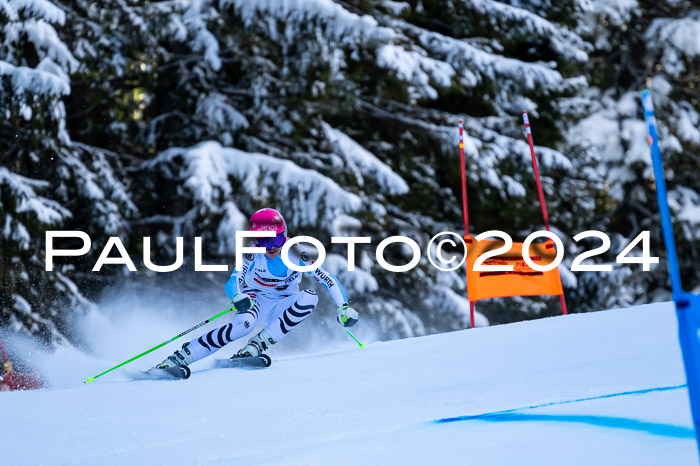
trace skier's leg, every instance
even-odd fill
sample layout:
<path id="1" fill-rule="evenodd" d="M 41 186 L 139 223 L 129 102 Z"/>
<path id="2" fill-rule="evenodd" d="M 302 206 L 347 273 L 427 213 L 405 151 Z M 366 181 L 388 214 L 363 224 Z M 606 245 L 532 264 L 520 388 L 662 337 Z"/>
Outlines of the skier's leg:
<path id="1" fill-rule="evenodd" d="M 253 299 L 254 305 L 246 311 L 240 311 L 235 314 L 232 322 L 209 332 L 184 344 L 181 349 L 176 351 L 156 367 L 162 368 L 169 367 L 180 364 L 187 365 L 204 358 L 214 353 L 227 344 L 252 332 L 257 324 L 259 312 L 259 304 L 257 299 Z"/>
<path id="2" fill-rule="evenodd" d="M 293 296 L 290 303 L 282 303 L 275 309 L 271 319 L 265 328 L 271 337 L 277 342 L 286 336 L 286 334 L 311 315 L 318 302 L 318 297 L 315 291 L 309 289 L 305 289 Z"/>
<path id="3" fill-rule="evenodd" d="M 227 344 L 252 332 L 257 324 L 257 317 L 255 314 L 255 309 L 252 308 L 247 311 L 236 314 L 232 322 L 217 329 L 211 331 L 190 342 L 189 349 L 192 354 L 193 362 L 202 359 L 212 354 Z"/>
<path id="4" fill-rule="evenodd" d="M 249 340 L 248 344 L 238 352 L 238 356 L 254 356 L 263 352 L 270 346 L 281 340 L 290 331 L 310 315 L 318 301 L 318 297 L 313 290 L 306 289 L 277 303 L 272 310 L 268 323 L 262 331 Z"/>

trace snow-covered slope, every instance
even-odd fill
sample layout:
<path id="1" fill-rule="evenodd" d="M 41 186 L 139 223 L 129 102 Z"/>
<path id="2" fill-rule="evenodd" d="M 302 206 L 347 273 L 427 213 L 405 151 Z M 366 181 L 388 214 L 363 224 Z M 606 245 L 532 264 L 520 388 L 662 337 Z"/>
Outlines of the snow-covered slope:
<path id="1" fill-rule="evenodd" d="M 665 464 L 684 465 L 698 462 L 672 303 L 667 303 L 589 314 L 568 316 L 368 345 L 365 349 L 335 349 L 330 352 L 293 357 L 277 348 L 272 368 L 263 370 L 207 369 L 204 361 L 196 365 L 188 381 L 127 381 L 108 374 L 93 384 L 33 391 L 0 393 L 3 416 L 0 452 L 3 464 L 392 464 Z M 87 366 L 81 380 L 93 375 Z"/>

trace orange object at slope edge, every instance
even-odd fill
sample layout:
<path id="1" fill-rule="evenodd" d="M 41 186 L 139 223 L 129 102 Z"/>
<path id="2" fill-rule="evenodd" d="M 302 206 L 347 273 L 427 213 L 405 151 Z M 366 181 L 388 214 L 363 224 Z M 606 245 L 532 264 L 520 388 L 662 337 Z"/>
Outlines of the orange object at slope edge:
<path id="1" fill-rule="evenodd" d="M 471 236 L 465 236 L 465 241 L 467 245 L 467 277 L 469 301 L 475 301 L 492 298 L 520 296 L 551 295 L 561 295 L 563 291 L 558 268 L 543 272 L 534 270 L 526 264 L 522 256 L 522 249 L 523 243 L 514 243 L 510 250 L 505 253 L 485 259 L 482 265 L 513 265 L 513 271 L 474 271 L 474 262 L 483 254 L 503 246 L 505 242 L 498 240 L 487 240 L 477 241 Z M 556 250 L 552 240 L 548 240 L 542 243 L 533 243 L 528 247 L 530 257 L 535 264 L 544 266 L 551 263 L 556 258 Z"/>

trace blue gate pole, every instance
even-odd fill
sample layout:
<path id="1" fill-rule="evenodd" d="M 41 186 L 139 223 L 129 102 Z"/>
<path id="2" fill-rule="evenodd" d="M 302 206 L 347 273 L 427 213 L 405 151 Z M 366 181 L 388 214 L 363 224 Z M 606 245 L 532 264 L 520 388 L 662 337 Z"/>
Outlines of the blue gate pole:
<path id="1" fill-rule="evenodd" d="M 669 208 L 667 198 L 667 193 L 656 127 L 656 122 L 650 90 L 643 90 L 642 95 L 642 103 L 648 128 L 651 153 L 656 184 L 656 190 L 664 240 L 666 246 L 668 267 L 671 280 L 672 297 L 675 303 L 679 328 L 679 337 L 685 368 L 692 415 L 695 427 L 696 439 L 700 454 L 700 438 L 698 434 L 700 430 L 700 296 L 683 291 L 680 276 Z"/>

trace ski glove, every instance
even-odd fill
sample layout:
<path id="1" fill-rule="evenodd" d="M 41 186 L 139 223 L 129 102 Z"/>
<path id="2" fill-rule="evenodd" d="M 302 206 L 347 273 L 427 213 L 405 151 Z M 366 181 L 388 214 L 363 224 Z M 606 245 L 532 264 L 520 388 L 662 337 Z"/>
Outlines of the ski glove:
<path id="1" fill-rule="evenodd" d="M 351 327 L 355 325 L 359 320 L 359 316 L 357 312 L 351 307 L 350 307 L 348 303 L 344 303 L 343 305 L 338 308 L 337 315 L 337 321 L 345 327 Z"/>
<path id="2" fill-rule="evenodd" d="M 233 306 L 235 307 L 238 312 L 242 312 L 246 311 L 252 307 L 253 302 L 249 295 L 245 293 L 241 293 L 233 296 L 232 301 Z"/>

